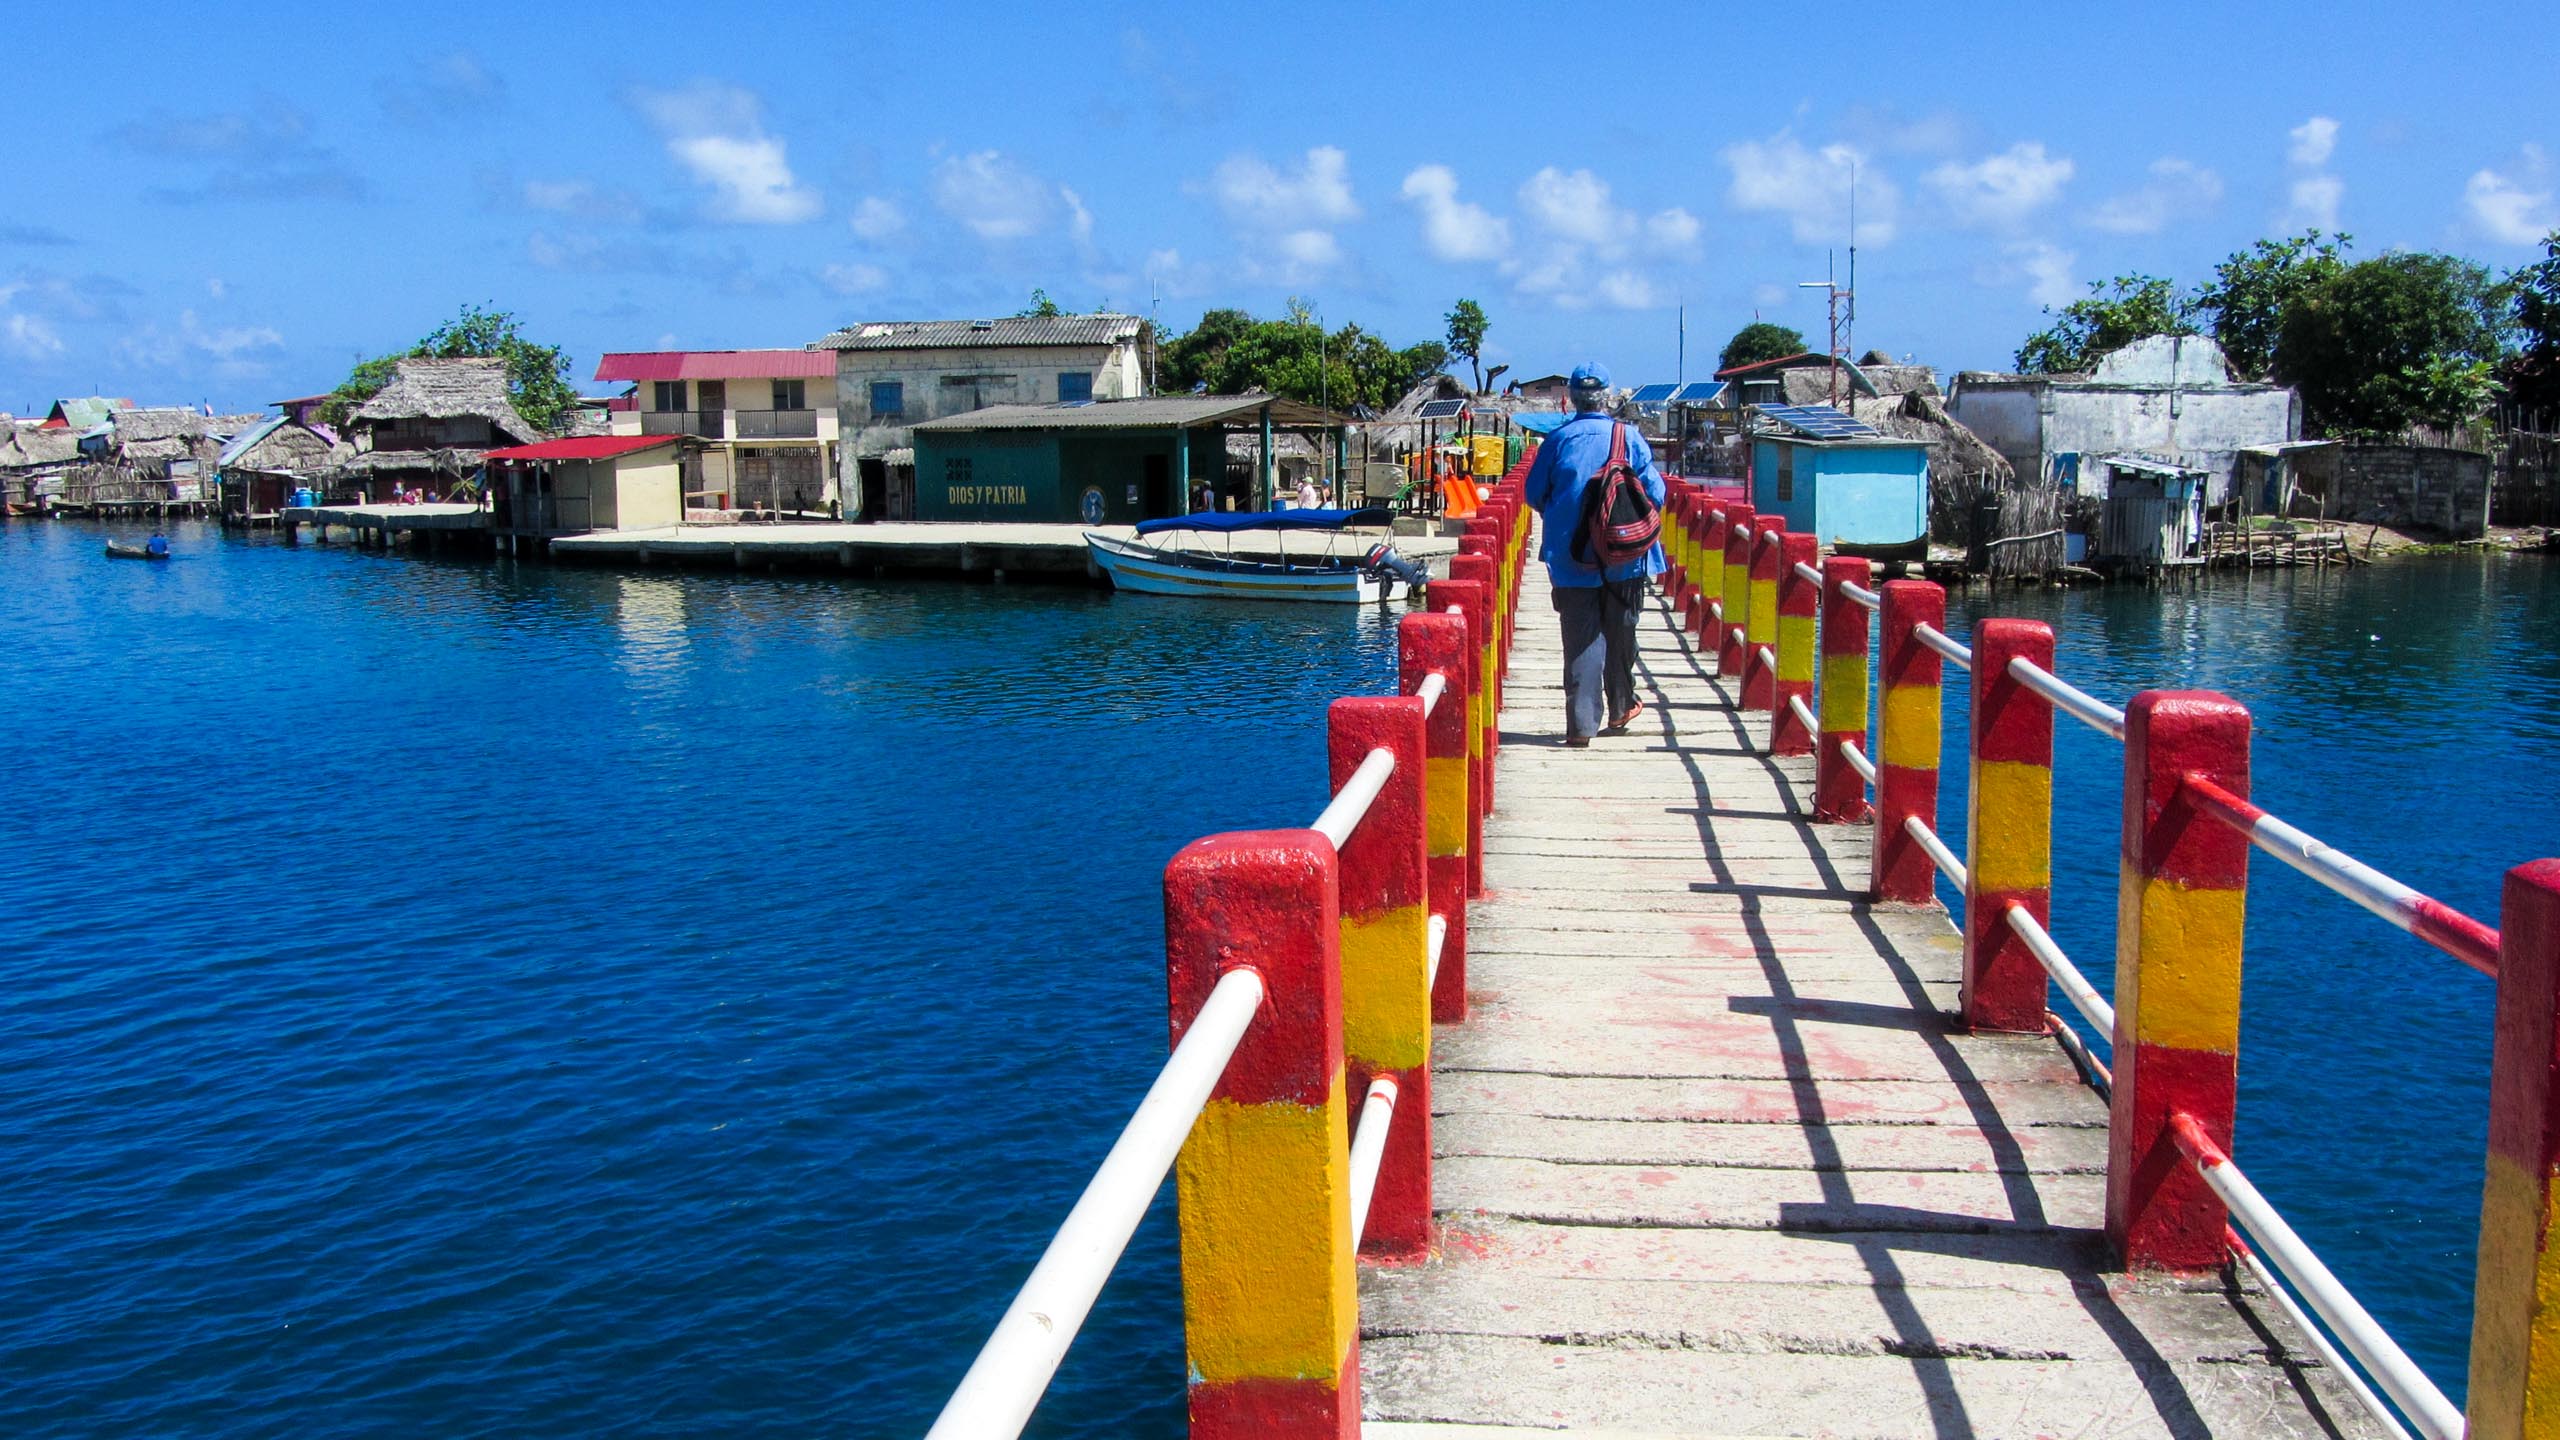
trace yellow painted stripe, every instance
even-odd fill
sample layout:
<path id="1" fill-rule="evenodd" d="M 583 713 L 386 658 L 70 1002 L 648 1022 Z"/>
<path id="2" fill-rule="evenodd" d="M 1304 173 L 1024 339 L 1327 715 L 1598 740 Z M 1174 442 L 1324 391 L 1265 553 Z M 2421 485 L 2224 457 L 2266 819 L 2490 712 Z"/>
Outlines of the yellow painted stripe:
<path id="1" fill-rule="evenodd" d="M 1709 553 L 1700 553 L 1697 564 L 1693 566 L 1697 583 L 1705 600 L 1721 600 L 1724 588 L 1724 567 L 1719 560 L 1710 559 Z"/>
<path id="2" fill-rule="evenodd" d="M 1939 766 L 1941 739 L 1940 689 L 1933 685 L 1888 686 L 1881 699 L 1880 763 L 1912 769 L 1935 769 Z"/>
<path id="3" fill-rule="evenodd" d="M 1322 1109 L 1283 1103 L 1245 1105 L 1214 1098 L 1196 1122 L 1177 1162 L 1184 1304 L 1190 1368 L 1196 1384 L 1250 1379 L 1337 1379 L 1355 1332 L 1354 1262 L 1350 1238 L 1346 1111 L 1341 1071 L 1335 1072 L 1329 1101 Z"/>
<path id="4" fill-rule="evenodd" d="M 2116 972 L 2119 1008 L 2133 1017 L 2135 1041 L 2172 1048 L 2236 1055 L 2241 995 L 2241 952 L 2246 891 L 2191 889 L 2173 881 L 2147 878 L 2124 866 L 2120 879 L 2119 948 Z"/>
<path id="5" fill-rule="evenodd" d="M 1724 580 L 1721 594 L 1726 604 L 1725 620 L 1730 625 L 1749 626 L 1750 589 L 1747 566 L 1729 563 L 1723 567 Z"/>
<path id="6" fill-rule="evenodd" d="M 2517 1440 L 2551 1435 L 2560 1424 L 2560 1250 L 2545 1245 L 2546 1228 L 2560 1199 L 2560 1186 L 2494 1149 L 2488 1153 L 2481 1212 L 2474 1327 L 2471 1334 L 2467 1415 L 2473 1440 Z"/>
<path id="7" fill-rule="evenodd" d="M 1426 845 L 1431 856 L 1466 855 L 1469 836 L 1467 809 L 1469 762 L 1465 756 L 1428 757 L 1425 766 L 1426 794 Z"/>
<path id="8" fill-rule="evenodd" d="M 1970 873 L 1977 889 L 1984 891 L 2017 891 L 2049 888 L 2051 876 L 2050 847 L 2053 773 L 2050 766 L 2017 762 L 1978 762 L 1972 769 L 1971 815 L 1968 830 L 1971 841 Z"/>
<path id="9" fill-rule="evenodd" d="M 1774 637 L 1760 632 L 1773 630 L 1779 617 L 1776 598 L 1777 586 L 1775 579 L 1752 579 L 1749 585 L 1749 610 L 1755 643 L 1767 643 Z"/>
<path id="10" fill-rule="evenodd" d="M 1857 655 L 1825 656 L 1822 662 L 1820 717 L 1824 730 L 1834 732 L 1859 732 L 1865 729 L 1869 705 L 1868 688 L 1868 658 L 1862 653 Z"/>
<path id="11" fill-rule="evenodd" d="M 1426 905 L 1417 902 L 1368 917 L 1343 916 L 1340 923 L 1342 1004 L 1346 1054 L 1376 1069 L 1408 1069 L 1425 1064 L 1431 1047 Z"/>
<path id="12" fill-rule="evenodd" d="M 1781 616 L 1777 626 L 1777 677 L 1784 681 L 1809 683 L 1813 680 L 1817 617 L 1809 616 Z"/>

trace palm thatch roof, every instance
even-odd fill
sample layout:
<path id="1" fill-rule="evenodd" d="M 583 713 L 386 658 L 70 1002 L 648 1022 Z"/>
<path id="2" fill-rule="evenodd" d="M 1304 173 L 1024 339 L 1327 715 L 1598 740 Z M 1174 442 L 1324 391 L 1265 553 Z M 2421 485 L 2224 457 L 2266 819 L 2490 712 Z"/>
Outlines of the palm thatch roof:
<path id="1" fill-rule="evenodd" d="M 1916 390 L 1874 398 L 1857 397 L 1845 405 L 1855 418 L 1894 438 L 1924 441 L 1929 447 L 1931 480 L 1935 483 L 1950 483 L 1963 476 L 1993 475 L 2002 485 L 2014 483 L 2014 466 L 1999 452 L 1948 413 L 1934 392 L 1934 384 L 1928 392 Z"/>
<path id="2" fill-rule="evenodd" d="M 250 471 L 292 475 L 315 474 L 328 467 L 332 442 L 310 428 L 276 416 L 279 423 L 247 445 L 225 455 L 222 468 L 228 471 Z"/>
<path id="3" fill-rule="evenodd" d="M 79 460 L 79 431 L 63 428 L 42 428 L 33 424 L 20 424 L 0 439 L 0 469 L 30 469 L 71 465 Z"/>
<path id="4" fill-rule="evenodd" d="M 411 358 L 398 360 L 393 380 L 352 413 L 352 423 L 359 427 L 386 420 L 480 417 L 516 443 L 531 443 L 544 437 L 542 432 L 518 415 L 508 396 L 505 362 L 491 358 Z"/>

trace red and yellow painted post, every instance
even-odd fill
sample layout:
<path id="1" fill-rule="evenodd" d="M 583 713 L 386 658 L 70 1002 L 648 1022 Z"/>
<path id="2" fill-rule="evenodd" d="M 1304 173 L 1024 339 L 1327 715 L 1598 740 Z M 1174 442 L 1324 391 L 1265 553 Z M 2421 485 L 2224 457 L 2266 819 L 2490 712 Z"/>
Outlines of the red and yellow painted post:
<path id="1" fill-rule="evenodd" d="M 1189 1381 L 1190 1434 L 1196 1437 L 1337 1437 L 1357 1433 L 1360 1414 L 1335 857 L 1329 840 L 1313 829 L 1220 834 L 1189 844 L 1167 865 L 1165 903 L 1172 1038 L 1177 1043 L 1225 971 L 1247 965 L 1261 972 L 1267 997 L 1187 1139 L 1176 1165 Z"/>
<path id="2" fill-rule="evenodd" d="M 1483 894 L 1483 822 L 1492 802 L 1489 786 L 1492 767 L 1491 732 L 1494 715 L 1485 676 L 1490 654 L 1489 628 L 1490 586 L 1482 580 L 1455 578 L 1434 584 L 1430 599 L 1435 608 L 1457 607 L 1467 622 L 1468 686 L 1463 697 L 1468 733 L 1469 789 L 1467 859 L 1470 897 Z M 1453 568 L 1468 557 L 1456 557 Z"/>
<path id="3" fill-rule="evenodd" d="M 2144 691 L 2126 707 L 2124 815 L 2122 823 L 2106 1234 L 2127 1268 L 2195 1272 L 2217 1269 L 2227 1258 L 2225 1207 L 2183 1156 L 2169 1128 L 2184 1114 L 2226 1155 L 2232 1147 L 2249 838 L 2207 814 L 2185 785 L 2189 775 L 2200 777 L 2243 799 L 2248 795 L 2250 723 L 2245 707 L 2208 692 Z"/>
<path id="4" fill-rule="evenodd" d="M 1756 514 L 1751 506 L 1738 504 L 1726 506 L 1728 520 L 1724 551 L 1722 594 L 1724 606 L 1725 634 L 1721 636 L 1719 674 L 1740 678 L 1744 668 L 1744 641 L 1750 627 L 1750 561 Z"/>
<path id="5" fill-rule="evenodd" d="M 1490 628 L 1487 642 L 1491 649 L 1492 668 L 1487 672 L 1490 687 L 1498 699 L 1504 672 L 1500 658 L 1508 651 L 1504 639 L 1510 622 L 1506 606 L 1509 587 L 1502 558 L 1502 544 L 1492 525 L 1481 531 L 1474 529 L 1471 521 L 1470 533 L 1461 538 L 1458 558 L 1481 559 L 1483 566 L 1452 567 L 1453 576 L 1484 580 L 1492 598 L 1489 612 Z"/>
<path id="6" fill-rule="evenodd" d="M 2542 859 L 2507 872 L 2502 902 L 2486 1172 L 2481 1212 L 2467 1406 L 2468 1434 L 2474 1440 L 2519 1440 L 2560 1435 L 2560 1247 L 2552 1234 L 2560 1197 L 2560 860 Z"/>
<path id="7" fill-rule="evenodd" d="M 1720 657 L 1725 625 L 1721 612 L 1727 591 L 1722 557 L 1725 551 L 1729 526 L 1726 507 L 1709 502 L 1700 522 L 1698 547 L 1701 601 L 1700 614 L 1696 629 L 1700 655 L 1708 657 Z"/>
<path id="8" fill-rule="evenodd" d="M 2010 662 L 2021 658 L 2050 672 L 2055 654 L 2051 627 L 2029 620 L 1994 618 L 1980 621 L 1974 629 L 1967 840 L 1968 845 L 1962 1013 L 1969 1029 L 2037 1033 L 2047 1030 L 2047 973 L 2004 917 L 2013 904 L 2044 926 L 2050 919 L 2054 712 L 2050 702 L 2009 674 Z"/>
<path id="9" fill-rule="evenodd" d="M 1779 567 L 1774 648 L 1776 657 L 1770 754 L 1799 755 L 1813 752 L 1814 736 L 1788 703 L 1791 697 L 1802 700 L 1809 712 L 1814 698 L 1815 661 L 1820 585 L 1797 572 L 1796 565 L 1812 566 L 1818 558 L 1818 541 L 1815 535 L 1786 533 L 1775 547 Z"/>
<path id="10" fill-rule="evenodd" d="M 1907 832 L 1906 821 L 1915 815 L 1934 830 L 1937 816 L 1941 741 L 1941 660 L 1915 633 L 1921 623 L 1942 628 L 1945 611 L 1944 589 L 1930 581 L 1889 580 L 1882 589 L 1880 653 L 1881 679 L 1877 765 L 1877 817 L 1872 859 L 1872 895 L 1876 900 L 1915 904 L 1933 903 L 1936 871 L 1930 857 Z"/>
<path id="11" fill-rule="evenodd" d="M 1855 823 L 1870 818 L 1865 779 L 1846 761 L 1841 746 L 1854 743 L 1865 754 L 1868 745 L 1870 612 L 1843 593 L 1844 585 L 1871 588 L 1872 563 L 1863 557 L 1832 556 L 1822 563 L 1824 577 L 1820 606 L 1821 670 L 1818 712 L 1822 731 L 1816 750 L 1815 820 L 1826 823 Z"/>
<path id="12" fill-rule="evenodd" d="M 1757 516 L 1749 550 L 1749 642 L 1743 657 L 1740 708 L 1747 710 L 1771 710 L 1775 697 L 1775 675 L 1771 667 L 1761 661 L 1759 653 L 1765 646 L 1774 652 L 1778 628 L 1778 585 L 1784 521 L 1777 516 Z"/>
<path id="13" fill-rule="evenodd" d="M 1374 1077 L 1386 1076 L 1399 1093 L 1361 1247 L 1370 1254 L 1402 1258 L 1428 1253 L 1431 1219 L 1430 1058 L 1432 1011 L 1428 939 L 1426 719 L 1420 699 L 1398 696 L 1338 698 L 1328 710 L 1330 788 L 1339 791 L 1371 753 L 1382 748 L 1396 756 L 1393 772 L 1339 853 L 1341 991 L 1348 1096 L 1365 1096 Z"/>
<path id="14" fill-rule="evenodd" d="M 1399 691 L 1405 695 L 1418 695 L 1426 678 L 1435 673 L 1445 676 L 1443 697 L 1427 717 L 1425 732 L 1425 838 L 1429 913 L 1442 919 L 1445 930 L 1440 968 L 1432 993 L 1432 1019 L 1453 1024 L 1465 1020 L 1466 926 L 1470 880 L 1471 799 L 1466 684 L 1469 663 L 1464 619 L 1458 615 L 1409 614 L 1399 621 Z"/>
<path id="15" fill-rule="evenodd" d="M 1501 701 L 1500 667 L 1501 645 L 1500 588 L 1494 563 L 1483 556 L 1462 554 L 1451 559 L 1451 578 L 1480 584 L 1485 598 L 1478 609 L 1468 610 L 1472 640 L 1476 647 L 1476 689 L 1473 700 L 1479 735 L 1477 743 L 1480 763 L 1474 791 L 1479 813 L 1490 813 L 1496 802 L 1493 783 L 1494 759 L 1498 746 L 1498 719 Z"/>

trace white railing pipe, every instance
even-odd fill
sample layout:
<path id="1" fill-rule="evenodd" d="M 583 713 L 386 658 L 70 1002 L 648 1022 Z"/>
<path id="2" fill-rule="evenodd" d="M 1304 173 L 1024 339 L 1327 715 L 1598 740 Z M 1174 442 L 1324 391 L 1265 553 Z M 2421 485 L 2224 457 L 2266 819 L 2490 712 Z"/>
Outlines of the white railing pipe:
<path id="1" fill-rule="evenodd" d="M 1809 582 L 1820 585 L 1823 579 L 1822 573 L 1814 566 L 1804 562 L 1796 562 L 1791 566 L 1794 573 Z"/>
<path id="2" fill-rule="evenodd" d="M 1394 771 L 1396 758 L 1392 749 L 1381 747 L 1371 750 L 1310 827 L 1325 835 L 1337 851 L 1345 845 Z"/>
<path id="3" fill-rule="evenodd" d="M 2002 918 L 2011 930 L 2018 935 L 2082 1016 L 2098 1033 L 2113 1036 L 2116 1015 L 2108 1001 L 2100 995 L 2039 922 L 2020 905 L 2010 901 Z"/>
<path id="4" fill-rule="evenodd" d="M 1356 1251 L 1364 1232 L 1401 1087 L 1390 1077 L 1381 1076 L 1373 1078 L 1362 1106 L 1349 1148 L 1351 1233 L 1352 1245 Z"/>
<path id="5" fill-rule="evenodd" d="M 2243 1245 L 2234 1247 L 2237 1258 L 2257 1279 L 2266 1295 L 2281 1309 L 2332 1373 L 2347 1387 L 2360 1404 L 2394 1440 L 2409 1440 L 2408 1432 L 2388 1405 L 2372 1390 L 2358 1370 L 2282 1284 L 2255 1251 Z"/>
<path id="6" fill-rule="evenodd" d="M 1436 988 L 1436 977 L 1446 943 L 1449 926 L 1448 917 L 1436 914 L 1429 917 L 1427 924 L 1428 941 L 1426 991 Z"/>
<path id="7" fill-rule="evenodd" d="M 1969 671 L 1974 663 L 1971 648 L 1946 635 L 1934 626 L 1924 622 L 1915 626 L 1913 633 L 1923 644 L 1948 660 Z"/>
<path id="8" fill-rule="evenodd" d="M 2371 1316 L 2192 1117 L 2182 1112 L 2170 1122 L 2179 1148 L 2267 1259 L 2293 1286 L 2344 1347 L 2428 1440 L 2463 1440 L 2465 1416 Z"/>
<path id="9" fill-rule="evenodd" d="M 1805 729 L 1808 735 L 1818 734 L 1820 730 L 1819 722 L 1808 707 L 1800 694 L 1790 694 L 1787 698 L 1788 709 Z"/>
<path id="10" fill-rule="evenodd" d="M 1961 891 L 1968 886 L 1968 873 L 1965 864 L 1953 854 L 1934 831 L 1917 814 L 1905 816 L 1904 829 L 1928 855 L 1939 870 Z"/>
<path id="11" fill-rule="evenodd" d="M 2009 674 L 2028 689 L 2044 697 L 2058 709 L 2118 741 L 2125 739 L 2126 718 L 2122 710 L 2109 705 L 2023 657 L 2012 657 L 2008 667 Z"/>
<path id="12" fill-rule="evenodd" d="M 1222 976 L 929 1431 L 927 1440 L 984 1440 L 1016 1436 L 1026 1424 L 1264 1000 L 1266 985 L 1259 971 L 1240 966 Z"/>
<path id="13" fill-rule="evenodd" d="M 1871 611 L 1879 610 L 1881 602 L 1880 592 L 1852 582 L 1844 582 L 1841 587 L 1841 593 L 1858 605 Z"/>
<path id="14" fill-rule="evenodd" d="M 1877 768 L 1856 743 L 1843 739 L 1839 744 L 1842 759 L 1870 786 L 1876 785 L 1878 779 Z"/>
<path id="15" fill-rule="evenodd" d="M 1447 688 L 1447 677 L 1443 672 L 1433 671 L 1426 675 L 1415 692 L 1416 697 L 1422 701 L 1423 710 L 1426 717 L 1432 714 Z"/>

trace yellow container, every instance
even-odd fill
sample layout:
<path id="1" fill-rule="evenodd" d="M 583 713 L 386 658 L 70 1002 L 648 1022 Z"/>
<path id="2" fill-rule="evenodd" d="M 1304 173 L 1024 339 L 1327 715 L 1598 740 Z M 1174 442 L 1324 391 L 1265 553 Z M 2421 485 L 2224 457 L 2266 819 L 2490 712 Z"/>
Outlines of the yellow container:
<path id="1" fill-rule="evenodd" d="M 1477 478 L 1498 479 L 1504 472 L 1504 441 L 1500 436 L 1479 435 L 1472 438 L 1472 472 Z"/>

